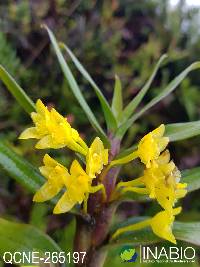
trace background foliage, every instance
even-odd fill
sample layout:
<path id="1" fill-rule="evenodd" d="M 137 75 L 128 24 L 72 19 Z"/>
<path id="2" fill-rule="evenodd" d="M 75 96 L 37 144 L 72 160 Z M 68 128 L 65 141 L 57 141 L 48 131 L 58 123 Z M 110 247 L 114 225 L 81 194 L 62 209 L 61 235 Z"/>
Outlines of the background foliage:
<path id="1" fill-rule="evenodd" d="M 171 7 L 169 1 L 149 0 L 114 0 L 110 1 L 78 0 L 71 1 L 61 0 L 30 0 L 10 1 L 0 1 L 0 62 L 16 79 L 34 101 L 39 98 L 43 99 L 49 106 L 56 106 L 60 112 L 68 117 L 75 127 L 82 131 L 84 136 L 92 136 L 92 131 L 85 116 L 67 86 L 60 69 L 59 65 L 51 48 L 47 33 L 41 27 L 41 23 L 46 23 L 56 34 L 57 38 L 67 44 L 80 60 L 99 86 L 106 97 L 110 102 L 113 91 L 115 73 L 121 78 L 124 98 L 126 103 L 132 99 L 143 85 L 151 73 L 152 67 L 164 52 L 170 56 L 157 75 L 152 87 L 142 103 L 144 104 L 155 95 L 159 88 L 163 87 L 186 67 L 194 61 L 199 60 L 200 47 L 199 18 L 199 8 L 188 7 L 183 0 L 175 8 Z M 55 216 L 50 213 L 48 205 L 38 205 L 32 204 L 31 195 L 4 173 L 0 169 L 0 213 L 5 217 L 14 221 L 28 222 L 44 230 L 52 236 L 64 250 L 71 249 L 74 223 L 70 215 Z M 196 72 L 189 75 L 174 93 L 161 102 L 133 126 L 126 135 L 124 146 L 129 147 L 139 139 L 144 133 L 162 123 L 172 123 L 198 120 L 200 116 L 200 76 Z M 41 152 L 35 152 L 31 141 L 19 142 L 17 136 L 31 120 L 0 84 L 0 128 L 1 138 L 10 140 L 10 144 L 15 150 L 37 166 L 41 166 Z M 171 149 L 174 159 L 181 170 L 194 167 L 200 164 L 199 150 L 200 136 L 191 139 L 178 142 L 175 147 L 172 142 Z M 184 221 L 195 220 L 200 220 L 198 190 L 185 198 L 183 204 L 185 212 L 179 218 Z M 116 221 L 131 215 L 145 214 L 150 215 L 155 213 L 157 207 L 149 204 L 136 205 L 123 203 Z M 70 64 L 82 90 L 100 122 L 102 122 L 98 101 L 90 87 L 77 71 L 74 66 Z M 114 249 L 110 251 L 106 266 L 113 263 L 117 266 L 123 266 L 119 259 L 118 251 Z M 139 170 L 130 165 L 123 169 L 123 177 L 135 177 Z M 70 162 L 70 154 L 65 152 L 65 158 L 56 151 L 54 156 L 62 162 Z"/>

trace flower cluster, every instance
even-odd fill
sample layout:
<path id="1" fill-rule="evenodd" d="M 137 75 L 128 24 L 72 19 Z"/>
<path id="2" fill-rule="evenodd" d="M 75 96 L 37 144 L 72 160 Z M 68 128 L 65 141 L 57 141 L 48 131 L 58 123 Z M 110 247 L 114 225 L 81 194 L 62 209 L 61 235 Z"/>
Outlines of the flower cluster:
<path id="1" fill-rule="evenodd" d="M 31 117 L 36 127 L 27 128 L 20 136 L 19 139 L 25 139 L 34 138 L 39 140 L 36 145 L 37 149 L 51 148 L 56 149 L 66 147 L 83 155 L 86 161 L 86 168 L 84 170 L 78 161 L 74 160 L 71 165 L 70 171 L 47 154 L 45 155 L 43 160 L 44 166 L 40 167 L 40 171 L 47 180 L 45 184 L 38 190 L 34 196 L 33 201 L 40 202 L 46 201 L 56 196 L 60 192 L 64 191 L 63 195 L 58 201 L 54 209 L 53 213 L 63 213 L 68 211 L 74 207 L 74 205 L 83 203 L 85 212 L 87 209 L 87 202 L 89 194 L 102 190 L 103 197 L 106 198 L 105 188 L 104 188 L 103 184 L 92 185 L 92 181 L 97 175 L 101 173 L 103 166 L 108 164 L 108 149 L 105 149 L 103 144 L 99 137 L 95 138 L 90 147 L 85 143 L 76 130 L 72 128 L 65 118 L 54 109 L 49 110 L 44 105 L 41 100 L 38 100 L 36 104 L 36 112 L 31 112 Z"/>
<path id="2" fill-rule="evenodd" d="M 143 137 L 139 143 L 137 149 L 128 155 L 119 159 L 111 161 L 109 165 L 108 164 L 108 149 L 105 149 L 103 143 L 99 137 L 95 138 L 90 146 L 87 145 L 76 130 L 71 127 L 67 120 L 54 109 L 49 110 L 39 99 L 36 104 L 36 112 L 30 113 L 35 126 L 27 129 L 20 135 L 20 139 L 34 138 L 39 140 L 36 144 L 36 149 L 42 149 L 51 148 L 55 149 L 67 147 L 83 156 L 85 160 L 85 164 L 84 169 L 77 160 L 73 161 L 68 172 L 68 169 L 46 154 L 43 159 L 44 166 L 40 167 L 40 171 L 46 179 L 45 183 L 35 194 L 33 200 L 37 202 L 49 201 L 59 193 L 63 193 L 54 209 L 53 213 L 63 213 L 68 211 L 73 208 L 76 204 L 83 204 L 84 211 L 87 212 L 87 203 L 89 194 L 94 193 L 101 190 L 103 199 L 106 200 L 106 191 L 101 181 L 112 166 L 128 163 L 138 157 L 144 165 L 144 171 L 141 177 L 125 182 L 119 182 L 116 187 L 113 195 L 123 194 L 128 191 L 147 195 L 152 199 L 156 199 L 163 210 L 151 218 L 126 227 L 120 228 L 114 233 L 113 238 L 115 238 L 123 232 L 137 230 L 147 226 L 150 226 L 155 234 L 160 237 L 175 243 L 176 241 L 171 228 L 176 215 L 181 211 L 181 207 L 175 208 L 175 204 L 177 200 L 185 196 L 187 184 L 180 183 L 181 176 L 180 172 L 172 160 L 170 160 L 170 153 L 166 148 L 169 142 L 169 138 L 164 136 L 165 128 L 163 124 Z M 107 166 L 102 174 L 101 179 L 96 179 L 103 169 L 106 164 Z M 96 178 L 95 185 L 92 182 Z"/>
<path id="3" fill-rule="evenodd" d="M 118 183 L 117 188 L 122 193 L 130 191 L 142 194 L 146 194 L 151 198 L 156 200 L 164 210 L 155 215 L 154 217 L 143 222 L 140 222 L 134 225 L 122 228 L 115 233 L 113 237 L 115 237 L 128 230 L 136 230 L 150 225 L 154 233 L 160 237 L 172 242 L 173 243 L 177 243 L 172 232 L 171 226 L 174 220 L 174 216 L 180 212 L 182 208 L 173 208 L 178 199 L 184 197 L 187 192 L 186 190 L 187 184 L 183 183 L 180 183 L 181 174 L 173 161 L 170 161 L 170 155 L 169 151 L 165 149 L 169 141 L 168 137 L 164 137 L 165 128 L 162 124 L 158 128 L 144 136 L 139 143 L 136 151 L 129 155 L 119 160 L 113 161 L 112 165 L 128 162 L 133 159 L 139 157 L 141 162 L 145 164 L 144 172 L 142 176 L 131 181 Z"/>

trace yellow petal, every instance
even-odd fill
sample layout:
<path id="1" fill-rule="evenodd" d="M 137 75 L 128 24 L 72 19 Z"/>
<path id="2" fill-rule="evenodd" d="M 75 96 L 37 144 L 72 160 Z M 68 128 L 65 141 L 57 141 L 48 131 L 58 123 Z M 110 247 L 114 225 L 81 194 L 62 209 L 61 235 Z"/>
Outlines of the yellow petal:
<path id="1" fill-rule="evenodd" d="M 169 138 L 167 137 L 163 137 L 159 139 L 161 140 L 158 141 L 159 150 L 162 151 L 166 148 L 169 142 Z"/>
<path id="2" fill-rule="evenodd" d="M 30 127 L 32 128 L 28 128 L 21 133 L 19 137 L 19 139 L 25 139 L 34 138 L 39 139 L 40 137 L 38 134 L 37 129 L 36 131 L 36 127 Z"/>
<path id="3" fill-rule="evenodd" d="M 43 103 L 39 98 L 36 103 L 36 111 L 42 115 L 45 115 L 45 113 L 47 109 Z"/>
<path id="4" fill-rule="evenodd" d="M 187 183 L 177 183 L 176 187 L 178 188 L 176 189 L 183 189 L 187 188 Z"/>
<path id="5" fill-rule="evenodd" d="M 175 208 L 173 210 L 173 214 L 174 216 L 179 214 L 182 210 L 182 208 L 180 207 Z"/>
<path id="6" fill-rule="evenodd" d="M 44 120 L 42 116 L 39 114 L 35 112 L 32 112 L 31 114 L 31 118 L 36 125 L 37 123 L 42 121 L 43 120 Z"/>
<path id="7" fill-rule="evenodd" d="M 46 166 L 42 166 L 40 167 L 39 168 L 39 169 L 41 173 L 44 177 L 48 179 L 50 174 L 52 173 L 53 168 L 51 167 Z"/>
<path id="8" fill-rule="evenodd" d="M 176 201 L 176 197 L 175 192 L 173 186 L 171 187 L 166 187 L 163 183 L 163 186 L 161 181 L 160 184 L 156 189 L 155 187 L 155 196 L 159 204 L 166 210 L 170 211 L 174 205 L 175 201 Z"/>
<path id="9" fill-rule="evenodd" d="M 96 178 L 96 174 L 98 174 L 102 171 L 103 165 L 107 165 L 108 163 L 108 150 L 106 149 L 104 149 L 104 147 L 103 143 L 99 137 L 96 137 L 92 143 L 88 151 L 86 158 L 86 171 L 88 175 L 92 178 Z"/>
<path id="10" fill-rule="evenodd" d="M 175 195 L 177 199 L 179 199 L 185 197 L 186 193 L 187 195 L 187 190 L 183 189 L 179 189 L 177 190 Z"/>
<path id="11" fill-rule="evenodd" d="M 72 128 L 71 130 L 72 136 L 72 137 L 75 141 L 79 141 L 79 137 L 80 139 L 78 131 Z"/>
<path id="12" fill-rule="evenodd" d="M 33 198 L 33 201 L 38 202 L 43 202 L 48 200 L 52 198 L 57 195 L 62 188 L 63 187 L 59 184 L 56 185 L 56 184 L 49 181 L 47 181 L 36 193 Z"/>
<path id="13" fill-rule="evenodd" d="M 165 150 L 159 157 L 157 160 L 157 163 L 158 165 L 165 164 L 169 163 L 170 159 L 170 155 L 169 150 Z"/>
<path id="14" fill-rule="evenodd" d="M 163 137 L 163 136 L 165 129 L 164 125 L 163 124 L 157 128 L 143 137 L 139 143 L 138 146 L 138 157 L 140 157 L 141 161 L 145 164 L 147 168 L 150 168 L 153 160 L 157 160 L 160 154 L 166 147 L 169 141 L 169 138 L 167 137 Z"/>
<path id="15" fill-rule="evenodd" d="M 162 124 L 160 126 L 155 129 L 151 132 L 155 138 L 158 138 L 163 136 L 165 131 L 165 126 L 166 125 Z"/>
<path id="16" fill-rule="evenodd" d="M 71 165 L 70 170 L 70 174 L 76 177 L 79 176 L 85 176 L 86 174 L 85 172 L 77 160 L 74 160 Z"/>
<path id="17" fill-rule="evenodd" d="M 69 196 L 68 192 L 65 192 L 61 198 L 60 198 L 55 207 L 53 211 L 54 214 L 64 213 L 67 212 L 73 208 L 73 207 L 76 203 L 76 201 L 75 201 Z"/>
<path id="18" fill-rule="evenodd" d="M 59 163 L 48 155 L 49 154 L 45 154 L 44 159 L 43 157 L 43 161 L 46 166 L 53 167 L 53 168 L 56 167 Z"/>
<path id="19" fill-rule="evenodd" d="M 44 137 L 39 141 L 37 143 L 35 146 L 37 149 L 41 149 L 54 148 L 54 145 L 52 139 L 50 135 L 48 135 Z"/>
<path id="20" fill-rule="evenodd" d="M 156 235 L 173 243 L 176 244 L 176 241 L 171 229 L 174 219 L 174 218 L 173 214 L 166 211 L 162 211 L 155 215 L 151 220 L 151 226 L 153 231 Z"/>
<path id="21" fill-rule="evenodd" d="M 59 123 L 63 122 L 64 123 L 68 124 L 67 120 L 53 108 L 52 107 L 50 114 L 51 112 L 51 118 L 55 120 Z"/>

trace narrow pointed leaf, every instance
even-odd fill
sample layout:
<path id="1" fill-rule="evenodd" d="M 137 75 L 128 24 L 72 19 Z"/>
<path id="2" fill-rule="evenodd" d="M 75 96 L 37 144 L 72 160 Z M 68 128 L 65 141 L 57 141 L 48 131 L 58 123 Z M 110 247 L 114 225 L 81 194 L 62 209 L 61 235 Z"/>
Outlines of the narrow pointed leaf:
<path id="1" fill-rule="evenodd" d="M 173 232 L 177 240 L 181 240 L 195 245 L 200 246 L 200 222 L 177 222 L 179 221 L 175 222 L 173 228 Z"/>
<path id="2" fill-rule="evenodd" d="M 0 217 L 0 257 L 1 261 L 5 252 L 9 252 L 13 255 L 16 251 L 22 253 L 35 252 L 39 253 L 35 256 L 43 257 L 48 255 L 43 255 L 47 251 L 51 253 L 56 252 L 58 253 L 61 252 L 61 248 L 56 244 L 54 240 L 44 233 L 33 226 L 26 224 L 21 223 L 11 222 Z M 11 257 L 7 257 L 6 260 L 8 261 Z M 5 256 L 6 258 L 6 253 Z"/>
<path id="3" fill-rule="evenodd" d="M 128 129 L 135 121 L 139 118 L 148 110 L 163 99 L 164 98 L 168 96 L 171 92 L 173 92 L 182 81 L 190 72 L 199 68 L 200 68 L 200 62 L 195 62 L 188 67 L 180 74 L 170 82 L 168 86 L 159 94 L 154 98 L 138 112 L 131 118 L 128 120 L 123 124 L 121 126 L 117 132 L 116 135 L 120 138 L 122 138 Z"/>
<path id="4" fill-rule="evenodd" d="M 3 66 L 0 65 L 0 79 L 5 85 L 9 91 L 14 97 L 17 101 L 27 113 L 30 113 L 35 110 L 35 106 L 31 99 L 30 99 L 24 91 L 17 83 L 9 73 L 5 70 Z"/>
<path id="5" fill-rule="evenodd" d="M 118 122 L 119 122 L 119 118 L 122 113 L 123 106 L 122 91 L 121 82 L 118 76 L 116 74 L 115 78 L 115 82 L 114 93 L 112 101 L 112 110 Z"/>
<path id="6" fill-rule="evenodd" d="M 152 82 L 156 75 L 159 68 L 160 68 L 161 64 L 167 57 L 167 56 L 165 53 L 159 60 L 154 69 L 150 77 L 147 81 L 143 88 L 140 91 L 127 106 L 124 110 L 121 116 L 121 121 L 123 122 L 127 120 L 130 117 L 141 102 L 145 95 L 149 89 L 152 83 Z"/>
<path id="7" fill-rule="evenodd" d="M 178 123 L 170 124 L 166 125 L 165 137 L 166 136 L 168 136 L 171 142 L 173 141 L 177 141 L 182 140 L 193 137 L 199 135 L 200 135 L 200 121 L 195 121 L 191 122 L 183 123 Z"/>
<path id="8" fill-rule="evenodd" d="M 84 77 L 90 84 L 93 88 L 96 94 L 99 99 L 104 115 L 107 125 L 108 129 L 115 130 L 116 130 L 117 126 L 117 123 L 112 111 L 107 101 L 102 93 L 100 89 L 94 81 L 90 75 L 80 62 L 73 53 L 65 44 L 61 43 L 60 42 L 60 47 L 65 49 L 65 50 L 68 54 L 77 68 Z"/>
<path id="9" fill-rule="evenodd" d="M 161 239 L 153 233 L 150 227 L 149 227 L 136 231 L 130 231 L 122 234 L 117 237 L 116 239 L 112 240 L 108 246 L 114 246 L 124 244 L 140 245 L 143 244 L 150 244 L 164 241 L 164 239 Z M 174 222 L 172 230 L 174 235 L 177 240 L 179 240 L 196 245 L 200 246 L 200 222 Z M 111 230 L 111 234 L 113 234 L 117 229 L 145 220 L 150 218 L 148 217 L 132 217 L 123 222 L 113 226 Z"/>
<path id="10" fill-rule="evenodd" d="M 188 191 L 189 192 L 190 192 L 200 189 L 200 167 L 195 167 L 197 168 L 187 169 L 189 170 L 184 170 L 181 172 L 182 176 L 181 182 L 187 183 L 188 185 L 187 189 Z"/>
<path id="11" fill-rule="evenodd" d="M 47 31 L 52 44 L 58 59 L 60 65 L 65 77 L 67 80 L 69 84 L 74 95 L 85 113 L 93 127 L 95 128 L 99 135 L 107 145 L 109 145 L 109 141 L 103 130 L 99 124 L 90 108 L 82 94 L 82 93 L 70 69 L 63 56 L 61 52 L 58 44 L 54 35 L 50 29 L 45 25 L 44 26 Z"/>
<path id="12" fill-rule="evenodd" d="M 43 176 L 41 176 L 37 169 L 10 148 L 6 142 L 0 139 L 0 168 L 4 169 L 7 173 L 19 183 L 31 192 L 33 193 L 43 184 L 45 180 Z"/>

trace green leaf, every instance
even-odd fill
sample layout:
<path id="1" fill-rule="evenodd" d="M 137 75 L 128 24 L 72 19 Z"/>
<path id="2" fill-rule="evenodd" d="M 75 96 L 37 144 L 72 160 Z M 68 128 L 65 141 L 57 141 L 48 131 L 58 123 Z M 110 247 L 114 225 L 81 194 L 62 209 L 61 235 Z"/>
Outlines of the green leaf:
<path id="1" fill-rule="evenodd" d="M 94 81 L 90 75 L 83 66 L 73 53 L 64 43 L 60 43 L 60 47 L 65 49 L 68 54 L 77 68 L 84 77 L 90 84 L 93 88 L 96 94 L 99 99 L 104 115 L 107 125 L 108 129 L 114 130 L 115 131 L 117 127 L 117 123 L 112 111 L 107 101 L 102 93 L 100 89 Z"/>
<path id="2" fill-rule="evenodd" d="M 112 101 L 112 110 L 118 122 L 120 121 L 119 118 L 122 112 L 123 106 L 122 91 L 121 82 L 118 76 L 116 74 L 115 76 L 115 82 L 114 93 Z"/>
<path id="3" fill-rule="evenodd" d="M 148 227 L 137 231 L 127 232 L 120 235 L 115 239 L 110 241 L 110 244 L 107 246 L 114 246 L 124 244 L 139 245 L 146 244 L 150 244 L 160 242 L 165 240 L 161 239 L 153 233 L 150 227 Z M 172 230 L 174 235 L 177 240 L 181 240 L 195 245 L 200 245 L 200 222 L 187 222 L 189 223 L 181 222 L 174 222 L 173 226 L 173 230 Z M 117 229 L 145 220 L 150 218 L 148 217 L 132 217 L 123 222 L 113 226 L 111 230 L 111 234 L 113 234 Z"/>
<path id="4" fill-rule="evenodd" d="M 64 228 L 60 228 L 56 231 L 59 235 L 60 236 L 59 241 L 58 243 L 62 250 L 65 251 L 73 251 L 73 247 L 74 239 L 76 231 L 76 220 L 74 216 L 73 219 L 69 222 L 67 224 Z"/>
<path id="5" fill-rule="evenodd" d="M 124 122 L 130 117 L 141 102 L 145 95 L 149 89 L 153 80 L 154 79 L 161 64 L 167 57 L 167 55 L 165 54 L 163 55 L 162 55 L 155 67 L 150 77 L 147 81 L 143 88 L 140 91 L 127 106 L 122 113 L 120 118 L 121 122 Z"/>
<path id="6" fill-rule="evenodd" d="M 52 44 L 56 54 L 62 70 L 64 74 L 64 75 L 68 82 L 74 95 L 82 108 L 86 114 L 90 122 L 94 128 L 95 128 L 99 135 L 106 144 L 109 145 L 109 141 L 103 130 L 99 124 L 89 106 L 84 98 L 78 85 L 72 73 L 63 56 L 61 52 L 58 44 L 54 35 L 50 29 L 45 25 L 44 26 L 44 27 L 47 31 Z"/>
<path id="7" fill-rule="evenodd" d="M 17 101 L 24 109 L 27 113 L 30 113 L 35 110 L 35 106 L 31 99 L 27 96 L 23 89 L 22 89 L 8 72 L 0 65 L 0 78 L 7 88 Z"/>
<path id="8" fill-rule="evenodd" d="M 140 117 L 148 110 L 160 101 L 167 96 L 176 89 L 176 88 L 188 74 L 189 73 L 192 71 L 197 69 L 200 68 L 200 62 L 195 62 L 188 67 L 180 74 L 174 79 L 170 82 L 168 86 L 159 94 L 154 98 L 138 112 L 128 120 L 124 123 L 123 123 L 119 129 L 116 134 L 118 138 L 122 138 L 130 126 Z"/>
<path id="9" fill-rule="evenodd" d="M 181 182 L 187 183 L 188 185 L 188 192 L 190 192 L 200 189 L 200 167 L 195 168 L 186 170 L 185 170 L 181 172 L 182 176 Z"/>
<path id="10" fill-rule="evenodd" d="M 178 123 L 170 124 L 166 125 L 166 127 L 165 136 L 169 137 L 169 138 L 171 142 L 176 141 L 182 140 L 196 136 L 200 134 L 200 120 L 198 121 L 196 121 L 184 123 Z"/>
<path id="11" fill-rule="evenodd" d="M 7 220 L 0 218 L 0 256 L 2 257 L 3 256 L 5 252 L 10 252 L 12 254 L 17 251 L 18 252 L 24 252 L 26 253 L 36 251 L 34 252 L 39 252 L 39 256 L 44 256 L 44 252 L 48 251 L 52 253 L 53 252 L 61 252 L 61 250 L 59 246 L 47 235 L 33 226 L 26 224 L 11 222 Z M 9 260 L 9 257 L 7 257 L 7 260 Z"/>
<path id="12" fill-rule="evenodd" d="M 5 170 L 8 174 L 23 186 L 31 192 L 33 193 L 44 183 L 44 179 L 39 173 L 36 168 L 32 166 L 29 162 L 24 159 L 10 148 L 6 142 L 0 139 L 0 167 Z"/>
<path id="13" fill-rule="evenodd" d="M 36 227 L 41 230 L 45 231 L 46 227 L 47 227 L 48 219 L 48 213 L 49 207 L 47 203 L 34 203 L 32 206 L 32 208 L 29 217 L 30 217 L 29 222 L 32 225 Z"/>
<path id="14" fill-rule="evenodd" d="M 173 232 L 176 238 L 176 239 L 188 242 L 189 243 L 200 246 L 200 222 L 177 222 L 179 221 L 175 222 L 173 228 Z"/>

